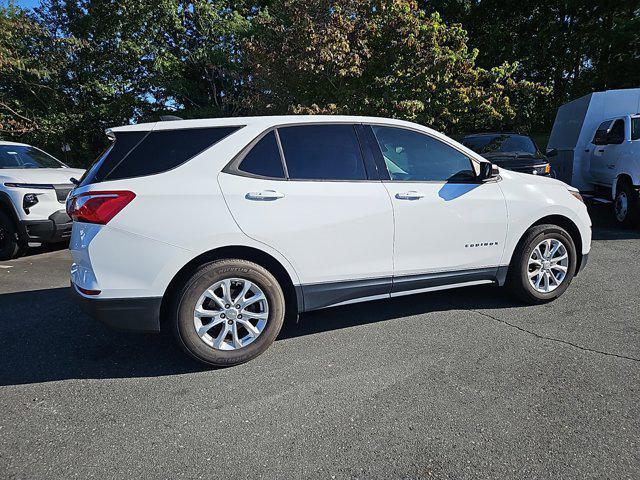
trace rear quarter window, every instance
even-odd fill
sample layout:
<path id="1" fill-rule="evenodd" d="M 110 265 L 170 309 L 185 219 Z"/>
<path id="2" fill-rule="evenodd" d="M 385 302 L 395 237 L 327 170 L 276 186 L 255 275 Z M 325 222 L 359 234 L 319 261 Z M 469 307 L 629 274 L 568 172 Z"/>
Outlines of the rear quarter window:
<path id="1" fill-rule="evenodd" d="M 116 133 L 115 143 L 98 161 L 88 173 L 82 184 L 96 183 L 102 181 L 117 180 L 151 175 L 165 172 L 177 167 L 239 129 L 240 127 L 214 127 L 212 128 L 202 128 L 171 130 L 162 130 L 147 132 L 126 132 Z"/>

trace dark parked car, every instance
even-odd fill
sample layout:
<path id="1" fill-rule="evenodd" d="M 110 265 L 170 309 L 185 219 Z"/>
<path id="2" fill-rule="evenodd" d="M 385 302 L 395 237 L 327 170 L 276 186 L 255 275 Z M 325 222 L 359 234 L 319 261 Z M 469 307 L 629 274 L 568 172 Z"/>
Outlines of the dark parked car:
<path id="1" fill-rule="evenodd" d="M 531 138 L 525 135 L 513 133 L 484 133 L 464 136 L 462 144 L 478 153 L 500 167 L 513 171 L 539 175 L 550 175 L 551 168 L 547 158 L 541 152 Z"/>

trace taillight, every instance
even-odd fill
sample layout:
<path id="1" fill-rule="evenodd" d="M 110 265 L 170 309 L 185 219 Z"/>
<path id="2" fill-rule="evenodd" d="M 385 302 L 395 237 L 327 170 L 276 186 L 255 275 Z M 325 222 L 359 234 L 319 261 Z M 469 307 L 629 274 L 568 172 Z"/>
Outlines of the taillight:
<path id="1" fill-rule="evenodd" d="M 70 198 L 67 207 L 67 214 L 75 221 L 99 224 L 106 224 L 137 196 L 132 191 L 90 191 Z"/>

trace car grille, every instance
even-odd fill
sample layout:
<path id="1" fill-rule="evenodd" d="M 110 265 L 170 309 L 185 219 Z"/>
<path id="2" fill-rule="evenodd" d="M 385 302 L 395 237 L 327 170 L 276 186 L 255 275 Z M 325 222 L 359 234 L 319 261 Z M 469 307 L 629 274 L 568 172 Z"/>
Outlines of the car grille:
<path id="1" fill-rule="evenodd" d="M 73 184 L 56 184 L 58 185 L 54 185 L 55 190 L 57 199 L 60 203 L 65 203 L 67 197 L 69 193 L 73 190 L 74 186 Z"/>

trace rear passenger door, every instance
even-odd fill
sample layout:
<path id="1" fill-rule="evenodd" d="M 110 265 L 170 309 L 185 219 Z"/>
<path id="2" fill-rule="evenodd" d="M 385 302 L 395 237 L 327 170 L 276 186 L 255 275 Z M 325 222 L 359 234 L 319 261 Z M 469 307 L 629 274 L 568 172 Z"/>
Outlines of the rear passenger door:
<path id="1" fill-rule="evenodd" d="M 372 178 L 371 165 L 357 133 L 361 127 L 350 124 L 306 124 L 280 127 L 267 132 L 257 139 L 219 175 L 219 183 L 232 214 L 245 234 L 277 250 L 291 262 L 303 283 L 306 309 L 323 307 L 363 296 L 385 295 L 389 293 L 392 273 L 393 237 L 393 217 L 390 199 L 382 183 Z"/>

